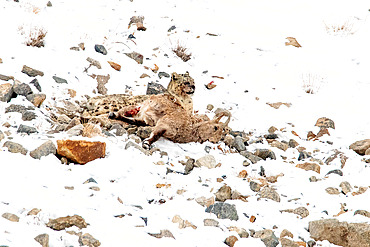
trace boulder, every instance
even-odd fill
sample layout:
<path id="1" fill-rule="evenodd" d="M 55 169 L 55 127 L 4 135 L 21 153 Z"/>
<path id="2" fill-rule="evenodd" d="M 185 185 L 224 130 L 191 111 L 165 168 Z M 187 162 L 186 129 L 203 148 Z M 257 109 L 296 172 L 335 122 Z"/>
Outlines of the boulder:
<path id="1" fill-rule="evenodd" d="M 360 155 L 365 155 L 366 151 L 370 148 L 370 139 L 366 139 L 358 141 L 357 141 L 351 144 L 349 147 L 351 149 Z"/>
<path id="2" fill-rule="evenodd" d="M 0 87 L 0 101 L 7 102 L 9 102 L 13 93 L 13 85 L 9 83 L 4 83 L 6 84 L 1 84 Z"/>
<path id="3" fill-rule="evenodd" d="M 58 155 L 63 156 L 79 164 L 85 164 L 91 161 L 96 159 L 105 157 L 106 144 L 103 142 L 93 142 L 81 140 L 57 140 L 57 151 Z"/>

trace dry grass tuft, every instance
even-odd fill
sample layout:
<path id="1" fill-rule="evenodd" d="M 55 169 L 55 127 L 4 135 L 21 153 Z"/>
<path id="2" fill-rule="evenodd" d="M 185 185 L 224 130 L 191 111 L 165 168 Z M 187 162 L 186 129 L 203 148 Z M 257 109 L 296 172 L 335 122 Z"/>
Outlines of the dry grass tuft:
<path id="1" fill-rule="evenodd" d="M 309 94 L 314 94 L 318 92 L 323 84 L 326 83 L 326 78 L 325 78 L 322 76 L 316 74 L 308 73 L 306 74 L 302 74 L 302 86 L 305 92 Z"/>
<path id="2" fill-rule="evenodd" d="M 324 23 L 325 27 L 326 30 L 328 34 L 336 36 L 340 36 L 344 37 L 352 35 L 357 31 L 355 27 L 356 22 L 357 24 L 358 19 L 352 18 L 350 18 L 345 21 L 339 24 L 328 24 Z"/>
<path id="3" fill-rule="evenodd" d="M 36 29 L 33 31 L 31 31 L 28 37 L 28 41 L 27 39 L 26 44 L 27 46 L 38 47 L 44 47 L 44 39 L 47 33 L 47 32 L 42 29 Z"/>
<path id="4" fill-rule="evenodd" d="M 189 53 L 187 48 L 183 46 L 178 43 L 176 47 L 172 49 L 173 52 L 185 62 L 186 62 L 191 59 L 191 57 L 192 53 Z"/>

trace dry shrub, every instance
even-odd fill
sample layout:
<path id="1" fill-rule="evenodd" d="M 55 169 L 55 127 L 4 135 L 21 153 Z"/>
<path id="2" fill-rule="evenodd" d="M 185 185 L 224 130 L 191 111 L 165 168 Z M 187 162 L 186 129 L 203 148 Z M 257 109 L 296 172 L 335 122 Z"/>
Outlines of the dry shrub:
<path id="1" fill-rule="evenodd" d="M 306 74 L 302 74 L 302 86 L 305 92 L 309 94 L 313 94 L 317 93 L 320 89 L 321 87 L 326 81 L 325 77 L 322 76 L 317 74 L 308 73 Z"/>
<path id="2" fill-rule="evenodd" d="M 352 35 L 357 31 L 355 28 L 355 24 L 357 20 L 358 19 L 352 18 L 350 18 L 345 21 L 341 23 L 337 24 L 328 24 L 324 23 L 327 33 L 336 36 L 343 36 L 343 37 Z"/>
<path id="3" fill-rule="evenodd" d="M 172 49 L 173 52 L 185 62 L 186 62 L 191 59 L 191 57 L 192 53 L 189 53 L 187 48 L 183 46 L 178 43 L 176 47 Z"/>
<path id="4" fill-rule="evenodd" d="M 37 28 L 31 31 L 30 31 L 29 35 L 26 41 L 26 45 L 28 46 L 37 47 L 44 47 L 44 39 L 47 33 L 46 31 L 41 28 Z"/>

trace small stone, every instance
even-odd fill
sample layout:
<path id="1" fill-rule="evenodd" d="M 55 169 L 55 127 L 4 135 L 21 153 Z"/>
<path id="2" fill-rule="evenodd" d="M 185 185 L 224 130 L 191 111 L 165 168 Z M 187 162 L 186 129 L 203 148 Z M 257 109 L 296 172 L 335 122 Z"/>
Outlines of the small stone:
<path id="1" fill-rule="evenodd" d="M 76 91 L 72 89 L 68 89 L 68 93 L 72 99 L 73 98 L 76 97 L 77 93 Z"/>
<path id="2" fill-rule="evenodd" d="M 5 137 L 4 133 L 0 130 L 0 141 L 2 141 Z"/>
<path id="3" fill-rule="evenodd" d="M 212 197 L 208 198 L 208 199 L 203 196 L 201 197 L 199 197 L 195 199 L 196 202 L 202 206 L 204 206 L 209 207 L 209 206 L 214 204 L 215 202 L 215 201 L 214 197 Z"/>
<path id="4" fill-rule="evenodd" d="M 209 155 L 207 155 L 202 157 L 195 161 L 197 162 L 195 163 L 197 167 L 201 167 L 203 166 L 209 168 L 209 169 L 217 167 L 216 166 L 216 161 L 214 157 L 215 156 Z"/>
<path id="5" fill-rule="evenodd" d="M 340 175 L 338 176 L 343 176 L 343 172 L 341 170 L 337 169 L 329 171 L 326 175 L 335 174 Z"/>
<path id="6" fill-rule="evenodd" d="M 248 167 L 250 164 L 248 160 L 244 160 L 242 165 L 245 167 Z"/>
<path id="7" fill-rule="evenodd" d="M 315 126 L 322 128 L 330 128 L 335 129 L 335 126 L 334 121 L 328 118 L 324 117 L 320 118 L 319 118 L 316 123 Z"/>
<path id="8" fill-rule="evenodd" d="M 120 71 L 121 69 L 121 65 L 120 65 L 116 63 L 111 61 L 107 61 L 110 65 L 111 67 L 117 71 Z"/>
<path id="9" fill-rule="evenodd" d="M 34 208 L 28 212 L 27 215 L 27 216 L 34 215 L 32 216 L 39 214 L 37 213 L 41 212 L 41 209 L 35 208 Z"/>
<path id="10" fill-rule="evenodd" d="M 257 182 L 251 181 L 250 184 L 250 189 L 255 192 L 259 192 L 261 188 L 261 187 Z"/>
<path id="11" fill-rule="evenodd" d="M 27 100 L 31 102 L 35 107 L 40 107 L 42 103 L 43 103 L 46 98 L 46 95 L 44 94 L 30 94 L 26 96 Z"/>
<path id="12" fill-rule="evenodd" d="M 96 44 L 94 48 L 95 48 L 95 51 L 104 55 L 107 55 L 107 51 L 103 45 L 100 45 Z"/>
<path id="13" fill-rule="evenodd" d="M 271 148 L 272 147 L 275 147 L 281 150 L 286 151 L 289 147 L 289 145 L 278 141 L 276 140 L 274 140 L 274 141 L 270 143 Z"/>
<path id="14" fill-rule="evenodd" d="M 276 160 L 276 157 L 274 152 L 268 149 L 257 149 L 254 154 L 255 155 L 259 157 L 264 160 L 267 160 L 265 159 L 269 158 L 273 160 Z"/>
<path id="15" fill-rule="evenodd" d="M 160 84 L 158 83 L 150 82 L 147 87 L 146 94 L 149 95 L 153 95 L 165 93 L 168 90 Z"/>
<path id="16" fill-rule="evenodd" d="M 161 80 L 162 77 L 170 78 L 170 75 L 168 73 L 164 72 L 160 72 L 159 71 L 158 76 Z"/>
<path id="17" fill-rule="evenodd" d="M 204 219 L 203 222 L 204 222 L 204 226 L 208 226 L 217 227 L 219 226 L 219 222 L 217 220 L 211 219 Z"/>
<path id="18" fill-rule="evenodd" d="M 30 152 L 30 156 L 35 159 L 41 159 L 41 157 L 46 156 L 47 156 L 50 154 L 56 154 L 56 147 L 52 141 L 50 140 L 49 140 L 45 142 L 40 146 L 34 150 Z"/>
<path id="19" fill-rule="evenodd" d="M 288 145 L 290 148 L 294 148 L 300 145 L 299 144 L 299 143 L 294 140 L 295 139 L 290 139 L 288 143 Z"/>
<path id="20" fill-rule="evenodd" d="M 329 194 L 333 195 L 337 195 L 341 193 L 340 192 L 337 188 L 331 187 L 329 187 L 324 190 Z"/>
<path id="21" fill-rule="evenodd" d="M 207 207 L 205 211 L 205 212 L 209 213 L 213 213 L 220 219 L 228 219 L 237 221 L 239 218 L 236 209 L 235 205 L 230 204 L 221 202 L 217 202 L 219 203 L 216 203 Z"/>
<path id="22" fill-rule="evenodd" d="M 81 229 L 87 227 L 87 223 L 85 221 L 82 217 L 77 215 L 73 215 L 73 216 L 60 217 L 60 218 L 53 219 L 49 219 L 49 222 L 45 225 L 48 227 L 54 230 L 60 231 L 70 227 L 75 226 Z"/>
<path id="23" fill-rule="evenodd" d="M 0 101 L 7 102 L 9 102 L 12 96 L 13 92 L 13 85 L 9 83 L 5 83 L 0 85 Z"/>
<path id="24" fill-rule="evenodd" d="M 56 76 L 51 77 L 53 78 L 56 83 L 63 84 L 68 84 L 67 80 L 64 79 Z"/>
<path id="25" fill-rule="evenodd" d="M 81 246 L 97 247 L 101 245 L 101 243 L 91 235 L 88 233 L 86 233 L 82 235 L 81 234 L 78 241 Z"/>
<path id="26" fill-rule="evenodd" d="M 354 213 L 354 215 L 358 215 L 357 214 L 370 218 L 370 212 L 369 212 L 365 210 L 356 210 Z"/>
<path id="27" fill-rule="evenodd" d="M 24 83 L 20 83 L 17 81 L 15 81 L 19 83 L 16 83 L 14 84 L 13 89 L 14 93 L 18 95 L 25 96 L 26 96 L 33 93 L 31 88 L 28 84 Z"/>
<path id="28" fill-rule="evenodd" d="M 365 139 L 363 140 L 354 142 L 348 147 L 357 153 L 357 154 L 361 155 L 365 155 L 367 149 L 368 150 L 370 147 L 370 139 Z"/>
<path id="29" fill-rule="evenodd" d="M 287 37 L 286 39 L 289 41 L 284 43 L 286 44 L 284 45 L 288 46 L 290 45 L 298 48 L 302 46 L 298 43 L 298 41 L 293 37 Z"/>
<path id="30" fill-rule="evenodd" d="M 47 3 L 47 7 L 52 7 L 52 5 L 51 1 L 48 1 Z"/>
<path id="31" fill-rule="evenodd" d="M 242 137 L 238 136 L 236 136 L 232 145 L 238 152 L 245 151 L 246 149 L 244 142 Z"/>
<path id="32" fill-rule="evenodd" d="M 280 202 L 280 197 L 278 193 L 277 193 L 275 189 L 269 187 L 265 187 L 259 192 L 260 198 L 265 198 L 270 199 L 277 202 Z"/>
<path id="33" fill-rule="evenodd" d="M 308 162 L 301 164 L 297 164 L 296 167 L 302 169 L 306 170 L 307 171 L 311 171 L 309 170 L 313 171 L 318 172 L 316 173 L 320 174 L 320 166 L 318 164 L 314 163 L 309 163 Z"/>
<path id="34" fill-rule="evenodd" d="M 81 140 L 57 140 L 57 151 L 58 155 L 60 155 L 80 164 L 85 164 L 91 161 L 96 159 L 105 157 L 106 144 L 103 142 L 92 142 Z"/>
<path id="35" fill-rule="evenodd" d="M 270 133 L 264 137 L 267 139 L 278 139 L 278 135 L 274 133 Z"/>
<path id="36" fill-rule="evenodd" d="M 39 235 L 34 238 L 36 242 L 37 241 L 42 247 L 49 247 L 49 235 L 47 234 L 41 234 Z"/>
<path id="37" fill-rule="evenodd" d="M 143 64 L 144 57 L 142 57 L 144 56 L 136 52 L 132 52 L 130 53 L 125 53 L 126 56 L 130 57 L 130 58 L 135 60 L 138 64 Z"/>
<path id="38" fill-rule="evenodd" d="M 229 199 L 231 199 L 231 188 L 229 186 L 225 185 L 221 187 L 215 194 L 216 198 L 215 199 L 216 201 L 220 201 L 223 202 Z"/>
<path id="39" fill-rule="evenodd" d="M 2 217 L 10 221 L 15 222 L 19 222 L 19 217 L 17 215 L 10 213 L 4 213 L 3 212 Z"/>
<path id="40" fill-rule="evenodd" d="M 302 217 L 300 218 L 306 218 L 309 214 L 309 210 L 308 212 L 307 208 L 303 207 L 299 207 L 295 209 L 292 209 L 280 210 L 280 212 L 284 212 L 293 213 L 298 215 Z"/>
<path id="41" fill-rule="evenodd" d="M 268 133 L 272 134 L 276 132 L 278 129 L 276 127 L 272 126 L 268 129 Z"/>
<path id="42" fill-rule="evenodd" d="M 212 111 L 214 108 L 215 107 L 211 104 L 208 104 L 206 108 L 208 111 Z"/>
<path id="43" fill-rule="evenodd" d="M 248 151 L 243 151 L 241 152 L 240 153 L 240 154 L 249 160 L 253 164 L 257 163 L 257 162 L 262 160 L 263 159 L 259 157 Z"/>
<path id="44" fill-rule="evenodd" d="M 179 225 L 178 227 L 181 229 L 188 227 L 190 227 L 194 229 L 197 229 L 197 227 L 188 221 L 187 220 L 183 220 L 179 215 L 175 215 L 172 220 L 173 223 L 178 223 Z"/>
<path id="45" fill-rule="evenodd" d="M 249 233 L 243 228 L 236 227 L 234 226 L 230 226 L 232 227 L 228 227 L 229 232 L 230 231 L 234 231 L 237 232 L 240 238 L 247 238 L 249 237 Z"/>
<path id="46" fill-rule="evenodd" d="M 184 174 L 187 175 L 194 169 L 195 161 L 195 160 L 191 158 L 187 160 L 185 164 Z"/>
<path id="47" fill-rule="evenodd" d="M 10 141 L 6 141 L 3 145 L 3 147 L 9 148 L 8 149 L 8 151 L 12 153 L 20 153 L 24 155 L 26 155 L 28 151 L 27 149 L 26 149 L 20 144 Z"/>
<path id="48" fill-rule="evenodd" d="M 340 185 L 339 185 L 342 190 L 342 193 L 347 194 L 351 192 L 352 191 L 352 187 L 349 182 L 345 181 L 343 182 L 341 182 Z"/>
<path id="49" fill-rule="evenodd" d="M 81 124 L 77 124 L 79 125 L 74 126 L 67 131 L 67 134 L 70 136 L 77 136 L 81 135 L 84 129 L 84 126 Z M 70 125 L 65 125 L 61 131 L 66 130 L 67 130 L 66 128 Z"/>
<path id="50" fill-rule="evenodd" d="M 37 115 L 33 112 L 29 111 L 26 111 L 22 113 L 22 120 L 25 121 L 30 121 L 36 119 Z"/>
<path id="51" fill-rule="evenodd" d="M 230 236 L 225 239 L 225 244 L 231 247 L 232 247 L 234 246 L 236 241 L 238 241 L 238 238 L 234 236 Z"/>
<path id="52" fill-rule="evenodd" d="M 158 238 L 166 237 L 175 239 L 173 235 L 170 231 L 165 229 L 166 230 L 160 230 L 160 233 L 159 234 L 147 233 L 151 236 Z"/>
<path id="53" fill-rule="evenodd" d="M 91 138 L 98 136 L 103 136 L 102 131 L 99 125 L 98 124 L 88 123 L 84 126 L 81 136 Z"/>
<path id="54" fill-rule="evenodd" d="M 281 232 L 280 237 L 280 238 L 287 237 L 293 238 L 293 234 L 289 231 L 286 229 L 285 229 Z"/>
<path id="55" fill-rule="evenodd" d="M 8 76 L 0 74 L 0 80 L 6 81 L 13 80 L 14 80 L 14 77 L 12 76 Z"/>
<path id="56" fill-rule="evenodd" d="M 172 25 L 174 26 L 171 26 L 168 30 L 168 32 L 172 32 L 171 31 L 176 29 L 176 26 Z"/>
<path id="57" fill-rule="evenodd" d="M 317 182 L 318 181 L 317 177 L 313 176 L 312 175 L 309 179 L 310 182 Z"/>
<path id="58" fill-rule="evenodd" d="M 32 68 L 25 65 L 24 65 L 21 72 L 26 74 L 31 77 L 42 76 L 44 76 L 44 73 L 43 72 Z"/>
<path id="59" fill-rule="evenodd" d="M 21 124 L 17 130 L 17 133 L 25 133 L 29 135 L 30 134 L 34 133 L 38 133 L 37 129 L 33 127 L 28 126 Z"/>
<path id="60" fill-rule="evenodd" d="M 98 67 L 96 68 L 101 69 L 102 68 L 100 62 L 89 57 L 86 59 L 92 66 Z"/>
<path id="61" fill-rule="evenodd" d="M 264 243 L 266 247 L 275 247 L 279 244 L 279 240 L 278 239 L 275 235 L 273 231 L 268 229 L 264 229 L 266 230 L 257 231 L 254 235 L 253 237 L 258 238 L 260 238 L 263 243 Z"/>
<path id="62" fill-rule="evenodd" d="M 241 170 L 243 171 L 239 172 L 238 177 L 241 178 L 245 178 L 249 175 L 248 174 L 246 170 Z"/>
<path id="63" fill-rule="evenodd" d="M 299 153 L 298 161 L 300 161 L 304 160 L 308 158 L 309 158 L 313 157 L 308 153 L 304 151 L 303 151 Z"/>

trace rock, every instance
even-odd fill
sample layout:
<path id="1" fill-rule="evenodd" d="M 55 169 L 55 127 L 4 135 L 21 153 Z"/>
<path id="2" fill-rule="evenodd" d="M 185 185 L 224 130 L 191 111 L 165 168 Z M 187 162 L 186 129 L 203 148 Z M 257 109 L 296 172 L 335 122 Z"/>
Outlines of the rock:
<path id="1" fill-rule="evenodd" d="M 206 155 L 202 157 L 197 160 L 196 159 L 195 165 L 198 167 L 204 167 L 202 166 L 209 168 L 209 169 L 217 167 L 216 166 L 216 161 L 214 157 L 215 156 L 210 155 Z"/>
<path id="2" fill-rule="evenodd" d="M 274 141 L 270 143 L 271 148 L 272 147 L 275 147 L 281 150 L 286 151 L 289 147 L 289 145 L 278 141 L 276 140 L 274 140 Z"/>
<path id="3" fill-rule="evenodd" d="M 20 82 L 16 83 L 15 83 L 13 87 L 13 90 L 15 94 L 23 96 L 26 96 L 33 93 L 31 88 L 28 84 L 24 83 L 18 83 Z"/>
<path id="4" fill-rule="evenodd" d="M 67 134 L 70 136 L 77 136 L 81 135 L 84 129 L 84 126 L 81 124 L 77 124 L 79 125 L 74 126 L 67 131 Z M 68 125 L 65 125 L 63 130 L 67 130 Z"/>
<path id="5" fill-rule="evenodd" d="M 204 222 L 204 226 L 208 226 L 217 227 L 219 226 L 219 222 L 217 220 L 211 219 L 204 219 L 203 222 Z"/>
<path id="6" fill-rule="evenodd" d="M 14 80 L 14 77 L 12 76 L 7 76 L 0 74 L 0 80 L 6 81 L 13 80 Z"/>
<path id="7" fill-rule="evenodd" d="M 280 238 L 280 243 L 282 247 L 299 247 L 300 245 L 289 239 L 285 238 Z M 305 246 L 307 245 L 302 245 Z"/>
<path id="8" fill-rule="evenodd" d="M 329 194 L 333 195 L 337 195 L 341 193 L 340 192 L 337 188 L 331 187 L 329 187 L 324 190 Z"/>
<path id="9" fill-rule="evenodd" d="M 12 153 L 20 153 L 24 155 L 26 155 L 28 151 L 27 149 L 26 149 L 20 144 L 10 141 L 6 141 L 3 145 L 3 147 L 9 148 L 8 149 L 8 151 Z"/>
<path id="10" fill-rule="evenodd" d="M 63 114 L 59 116 L 58 117 L 56 121 L 60 124 L 68 124 L 72 121 L 71 120 L 67 115 Z"/>
<path id="11" fill-rule="evenodd" d="M 30 152 L 30 156 L 35 159 L 41 159 L 41 157 L 46 156 L 47 156 L 50 154 L 56 154 L 56 148 L 54 144 L 51 140 L 49 140 L 45 142 L 40 146 L 34 150 Z"/>
<path id="12" fill-rule="evenodd" d="M 138 128 L 138 129 L 136 133 L 137 136 L 142 140 L 149 138 L 149 137 L 153 130 L 153 127 L 147 126 L 143 127 L 145 126 L 141 126 L 139 127 Z"/>
<path id="13" fill-rule="evenodd" d="M 149 95 L 163 94 L 164 93 L 168 90 L 160 84 L 152 82 L 149 82 L 147 87 L 146 94 Z"/>
<path id="14" fill-rule="evenodd" d="M 88 123 L 84 126 L 82 133 L 82 136 L 90 138 L 98 136 L 103 136 L 102 131 L 99 125 L 98 124 Z"/>
<path id="15" fill-rule="evenodd" d="M 259 157 L 248 151 L 243 151 L 239 153 L 246 158 L 250 161 L 251 161 L 252 164 L 254 164 L 261 160 L 263 160 L 263 159 Z"/>
<path id="16" fill-rule="evenodd" d="M 98 93 L 103 94 L 101 95 L 105 95 L 107 94 L 107 90 L 105 86 L 105 84 L 107 84 L 110 78 L 110 77 L 109 73 L 107 76 L 102 75 L 98 75 L 96 79 L 98 83 L 97 87 Z"/>
<path id="17" fill-rule="evenodd" d="M 85 233 L 85 234 L 79 236 L 79 240 L 78 241 L 81 246 L 96 247 L 100 246 L 101 244 L 100 242 L 91 235 L 89 233 Z"/>
<path id="18" fill-rule="evenodd" d="M 309 171 L 309 170 L 317 172 L 319 175 L 320 173 L 320 166 L 318 164 L 314 163 L 309 163 L 308 162 L 301 164 L 297 164 L 296 167 L 302 169 L 307 170 L 305 171 Z"/>
<path id="19" fill-rule="evenodd" d="M 120 71 L 121 69 L 121 65 L 120 65 L 116 63 L 111 61 L 107 61 L 110 65 L 111 67 L 117 71 Z"/>
<path id="20" fill-rule="evenodd" d="M 370 212 L 369 212 L 365 210 L 356 210 L 354 213 L 354 215 L 358 215 L 357 214 L 370 218 Z"/>
<path id="21" fill-rule="evenodd" d="M 237 221 L 239 219 L 237 211 L 235 205 L 230 204 L 221 202 L 208 206 L 205 211 L 205 212 L 209 213 L 213 213 L 220 219 L 228 219 Z"/>
<path id="22" fill-rule="evenodd" d="M 51 77 L 53 78 L 56 83 L 63 84 L 68 84 L 67 80 L 64 79 L 56 76 Z"/>
<path id="23" fill-rule="evenodd" d="M 51 1 L 48 1 L 47 3 L 47 7 L 52 7 L 52 5 Z"/>
<path id="24" fill-rule="evenodd" d="M 139 64 L 143 64 L 143 59 L 144 59 L 143 55 L 139 54 L 141 53 L 134 52 L 130 52 L 132 53 L 124 53 L 124 54 L 132 59 L 133 59 Z"/>
<path id="25" fill-rule="evenodd" d="M 19 217 L 17 215 L 10 213 L 4 213 L 3 212 L 2 217 L 10 221 L 15 222 L 19 222 Z"/>
<path id="26" fill-rule="evenodd" d="M 36 78 L 34 79 L 29 83 L 32 84 L 33 84 L 40 93 L 42 90 L 40 85 L 37 79 Z"/>
<path id="27" fill-rule="evenodd" d="M 13 112 L 17 112 L 22 114 L 28 109 L 25 106 L 21 105 L 11 104 L 11 105 L 5 108 L 5 113 Z"/>
<path id="28" fill-rule="evenodd" d="M 70 227 L 75 226 L 79 228 L 80 229 L 85 228 L 87 227 L 87 223 L 85 221 L 82 217 L 77 215 L 73 215 L 73 216 L 60 217 L 60 218 L 53 219 L 49 219 L 49 222 L 45 225 L 48 227 L 54 230 L 60 231 Z"/>
<path id="29" fill-rule="evenodd" d="M 268 149 L 257 149 L 254 154 L 255 155 L 259 157 L 264 160 L 267 160 L 265 159 L 269 158 L 273 160 L 276 160 L 276 157 L 274 152 Z"/>
<path id="30" fill-rule="evenodd" d="M 41 212 L 41 209 L 35 208 L 34 208 L 28 212 L 27 215 L 27 216 L 34 215 L 32 216 L 39 214 L 37 213 Z"/>
<path id="31" fill-rule="evenodd" d="M 136 24 L 137 28 L 137 30 L 141 31 L 145 31 L 146 29 L 143 25 L 144 17 L 142 16 L 134 16 L 130 18 L 130 20 L 128 28 L 130 28 L 132 24 Z"/>
<path id="32" fill-rule="evenodd" d="M 103 45 L 96 44 L 94 47 L 96 52 L 100 53 L 104 55 L 107 55 L 107 51 Z"/>
<path id="33" fill-rule="evenodd" d="M 25 133 L 29 135 L 30 134 L 34 133 L 38 133 L 37 129 L 33 127 L 28 126 L 21 124 L 18 129 L 17 132 L 18 133 Z"/>
<path id="34" fill-rule="evenodd" d="M 343 172 L 341 170 L 337 169 L 329 171 L 326 175 L 335 174 L 340 175 L 338 176 L 343 176 Z"/>
<path id="35" fill-rule="evenodd" d="M 4 133 L 0 130 L 0 141 L 2 141 L 5 137 Z"/>
<path id="36" fill-rule="evenodd" d="M 268 105 L 276 109 L 279 109 L 281 105 L 284 105 L 289 108 L 289 106 L 290 108 L 292 104 L 291 103 L 287 103 L 277 102 L 275 103 L 265 103 Z"/>
<path id="37" fill-rule="evenodd" d="M 166 237 L 175 239 L 173 235 L 170 231 L 165 229 L 166 230 L 160 230 L 160 233 L 159 234 L 147 233 L 151 236 L 158 238 Z"/>
<path id="38" fill-rule="evenodd" d="M 44 76 L 44 73 L 43 72 L 29 67 L 25 65 L 24 65 L 21 72 L 26 74 L 31 77 L 42 76 Z"/>
<path id="39" fill-rule="evenodd" d="M 308 212 L 307 208 L 303 207 L 299 207 L 295 209 L 292 209 L 280 210 L 280 212 L 284 212 L 297 214 L 298 215 L 302 217 L 300 218 L 304 218 L 308 216 L 309 214 L 309 210 Z"/>
<path id="40" fill-rule="evenodd" d="M 319 118 L 316 123 L 315 126 L 320 127 L 320 129 L 323 128 L 330 128 L 335 129 L 335 126 L 334 121 L 328 118 L 324 117 L 320 118 Z"/>
<path id="41" fill-rule="evenodd" d="M 225 239 L 225 244 L 231 247 L 232 247 L 234 246 L 236 241 L 238 241 L 238 238 L 234 236 L 230 236 Z"/>
<path id="42" fill-rule="evenodd" d="M 286 39 L 289 41 L 284 43 L 286 44 L 284 45 L 288 46 L 290 45 L 298 48 L 301 47 L 301 46 L 294 37 L 287 37 Z"/>
<path id="43" fill-rule="evenodd" d="M 188 175 L 194 168 L 195 164 L 195 160 L 191 158 L 190 158 L 186 161 L 184 171 L 185 176 L 186 175 Z"/>
<path id="44" fill-rule="evenodd" d="M 36 119 L 37 115 L 33 112 L 29 111 L 26 111 L 22 113 L 22 120 L 25 121 L 30 121 Z"/>
<path id="45" fill-rule="evenodd" d="M 249 233 L 243 228 L 236 227 L 234 226 L 230 226 L 232 227 L 228 227 L 229 232 L 230 231 L 234 231 L 237 232 L 240 238 L 247 238 L 249 237 Z"/>
<path id="46" fill-rule="evenodd" d="M 168 73 L 164 72 L 160 72 L 159 71 L 158 76 L 161 80 L 162 77 L 170 78 L 170 75 Z"/>
<path id="47" fill-rule="evenodd" d="M 293 234 L 289 231 L 286 229 L 285 229 L 281 232 L 280 237 L 280 238 L 287 237 L 293 238 Z"/>
<path id="48" fill-rule="evenodd" d="M 214 199 L 217 201 L 225 202 L 226 200 L 231 199 L 231 188 L 229 186 L 225 185 L 221 187 L 215 194 L 216 198 Z"/>
<path id="49" fill-rule="evenodd" d="M 73 161 L 80 164 L 85 164 L 91 161 L 96 159 L 105 157 L 106 144 L 103 142 L 92 142 L 81 140 L 57 140 L 57 151 L 58 155 L 63 156 Z"/>
<path id="50" fill-rule="evenodd" d="M 257 182 L 251 181 L 250 184 L 250 189 L 255 192 L 259 192 L 261 188 L 261 187 Z"/>
<path id="51" fill-rule="evenodd" d="M 4 83 L 6 84 L 1 84 L 0 87 L 0 101 L 7 102 L 9 102 L 13 93 L 13 85 L 9 83 Z"/>
<path id="52" fill-rule="evenodd" d="M 172 220 L 173 223 L 179 223 L 179 226 L 177 226 L 181 229 L 188 227 L 190 227 L 194 229 L 197 229 L 197 227 L 188 221 L 187 220 L 183 220 L 179 215 L 175 215 Z"/>
<path id="53" fill-rule="evenodd" d="M 263 243 L 264 243 L 266 247 L 275 247 L 279 244 L 279 240 L 278 239 L 275 235 L 273 231 L 268 229 L 264 229 L 266 230 L 257 231 L 254 235 L 253 237 L 258 238 L 260 238 Z"/>
<path id="54" fill-rule="evenodd" d="M 27 100 L 31 102 L 35 107 L 40 107 L 42 103 L 43 103 L 46 98 L 46 95 L 44 94 L 30 94 L 26 96 Z"/>
<path id="55" fill-rule="evenodd" d="M 277 202 L 280 202 L 280 197 L 278 193 L 277 193 L 275 189 L 269 187 L 265 187 L 259 192 L 260 198 L 265 198 L 270 199 Z"/>
<path id="56" fill-rule="evenodd" d="M 232 145 L 238 152 L 244 151 L 246 150 L 246 146 L 245 146 L 243 138 L 239 136 L 236 136 L 234 139 L 234 141 Z"/>
<path id="57" fill-rule="evenodd" d="M 361 155 L 365 155 L 365 153 L 370 147 L 370 139 L 365 139 L 363 140 L 354 142 L 348 147 L 357 153 L 357 154 Z"/>
<path id="58" fill-rule="evenodd" d="M 41 234 L 39 235 L 34 238 L 36 242 L 37 241 L 42 247 L 49 247 L 49 235 L 47 234 Z"/>
<path id="59" fill-rule="evenodd" d="M 91 65 L 97 67 L 99 69 L 101 69 L 102 68 L 100 62 L 89 57 L 88 56 L 87 61 L 91 64 L 90 67 Z"/>
<path id="60" fill-rule="evenodd" d="M 111 131 L 115 131 L 114 135 L 115 134 L 117 136 L 121 136 L 128 133 L 127 132 L 120 124 L 113 124 L 110 130 Z"/>
<path id="61" fill-rule="evenodd" d="M 264 136 L 266 137 L 264 138 L 269 139 L 278 139 L 278 135 L 274 133 L 270 133 Z"/>
<path id="62" fill-rule="evenodd" d="M 355 223 L 341 222 L 336 219 L 323 219 L 309 222 L 309 231 L 312 238 L 317 241 L 322 241 L 326 240 L 333 244 L 345 247 L 351 247 L 355 246 L 368 247 L 370 246 L 370 225 L 366 223 Z"/>
<path id="63" fill-rule="evenodd" d="M 301 161 L 306 159 L 312 157 L 310 154 L 304 151 L 301 151 L 299 154 L 298 161 Z"/>
<path id="64" fill-rule="evenodd" d="M 215 202 L 215 201 L 214 197 L 212 197 L 208 198 L 208 199 L 203 196 L 201 197 L 199 197 L 195 199 L 196 202 L 202 206 L 204 206 L 209 207 L 209 206 L 214 204 Z"/>
<path id="65" fill-rule="evenodd" d="M 288 145 L 290 148 L 294 148 L 300 145 L 299 144 L 299 143 L 294 140 L 295 139 L 290 139 L 288 143 Z"/>

